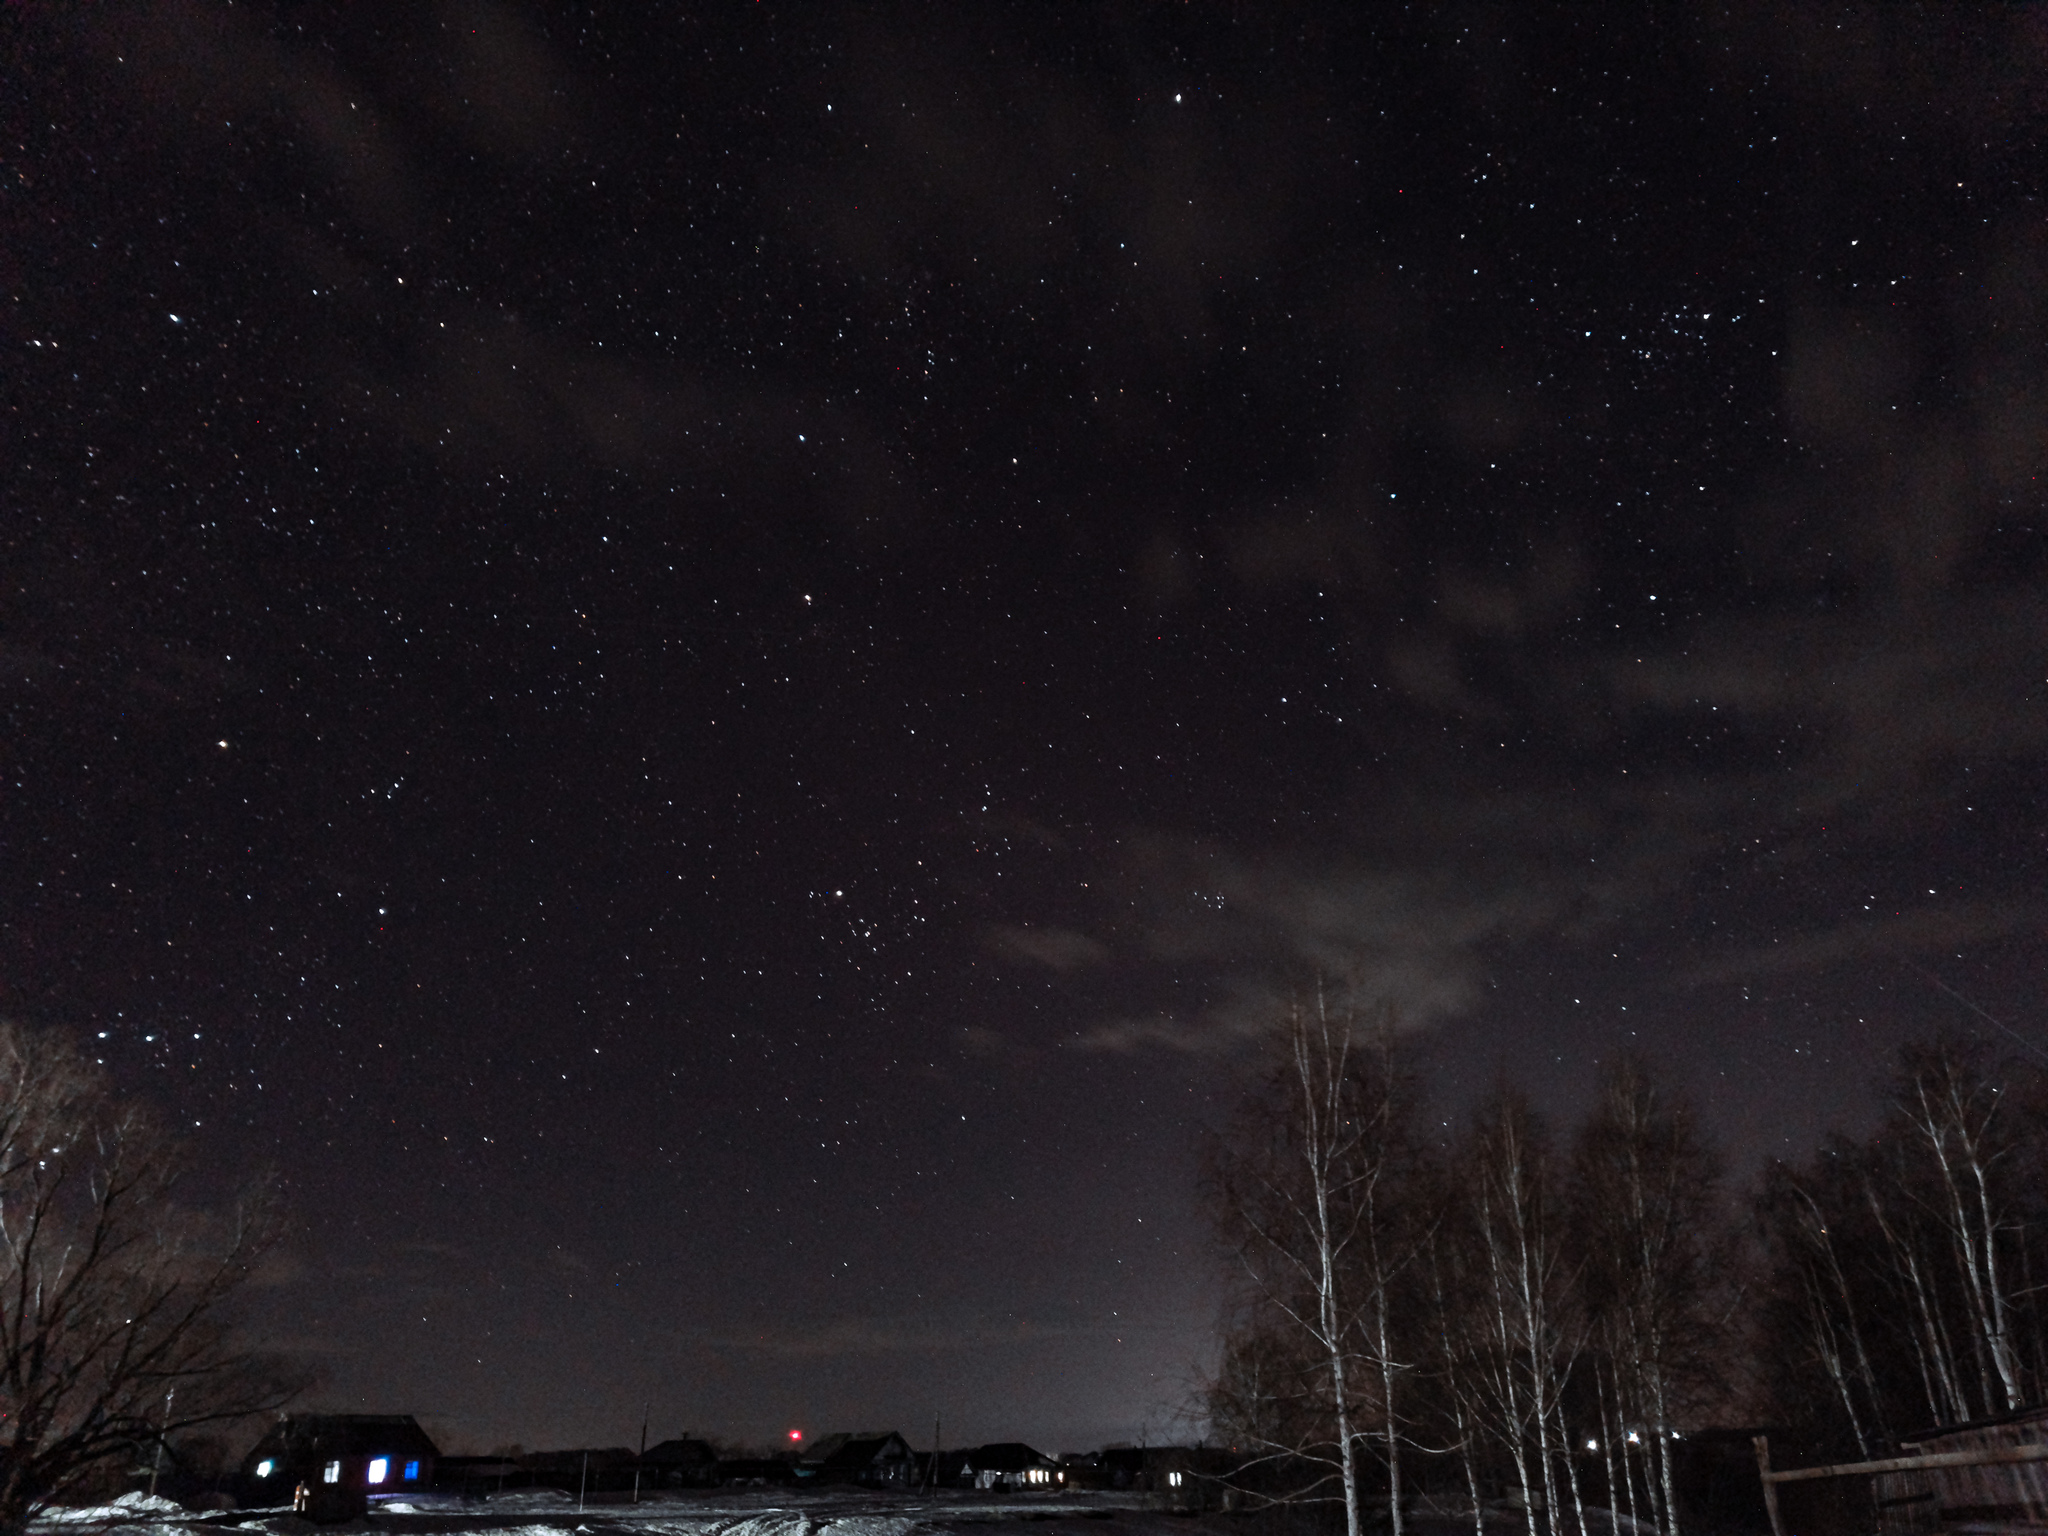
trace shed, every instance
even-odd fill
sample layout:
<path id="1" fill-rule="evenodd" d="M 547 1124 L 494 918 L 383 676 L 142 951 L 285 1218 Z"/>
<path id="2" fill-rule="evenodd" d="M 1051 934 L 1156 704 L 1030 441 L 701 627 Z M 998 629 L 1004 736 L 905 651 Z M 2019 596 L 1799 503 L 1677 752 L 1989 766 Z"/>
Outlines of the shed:
<path id="1" fill-rule="evenodd" d="M 1889 1472 L 1876 1475 L 1871 1490 L 1881 1532 L 1889 1533 L 1933 1532 L 1963 1525 L 2002 1526 L 2040 1526 L 2048 1523 L 2048 1460 L 1998 1462 Z M 1963 1425 L 1927 1431 L 1900 1443 L 1907 1457 L 1980 1453 L 1990 1457 L 2042 1446 L 2048 1439 L 2048 1408 L 2034 1407 Z"/>

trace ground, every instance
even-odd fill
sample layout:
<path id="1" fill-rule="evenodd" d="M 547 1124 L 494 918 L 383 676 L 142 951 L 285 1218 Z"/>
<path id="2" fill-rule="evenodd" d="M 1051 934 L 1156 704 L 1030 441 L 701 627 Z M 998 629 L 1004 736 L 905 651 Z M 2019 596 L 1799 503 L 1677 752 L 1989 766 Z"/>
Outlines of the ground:
<path id="1" fill-rule="evenodd" d="M 591 1504 L 579 1513 L 575 1497 L 540 1491 L 505 1493 L 479 1505 L 437 1500 L 379 1505 L 368 1520 L 323 1527 L 288 1512 L 256 1510 L 191 1515 L 166 1502 L 136 1499 L 98 1508 L 52 1511 L 36 1528 L 49 1536 L 205 1536 L 214 1531 L 245 1531 L 251 1536 L 361 1536 L 589 1536 L 931 1536 L 1001 1523 L 1032 1522 L 1031 1536 L 1104 1536 L 1104 1520 L 1114 1520 L 1117 1536 L 1191 1536 L 1190 1526 L 1209 1523 L 1150 1507 L 1145 1496 L 1077 1495 L 1061 1498 L 1044 1495 L 880 1494 L 851 1488 L 801 1493 L 781 1489 L 650 1498 L 637 1505 Z"/>
<path id="2" fill-rule="evenodd" d="M 993 1494 L 958 1492 L 908 1494 L 841 1488 L 804 1492 L 785 1489 L 651 1495 L 639 1504 L 589 1502 L 580 1512 L 576 1497 L 545 1490 L 507 1492 L 470 1505 L 448 1496 L 379 1504 L 367 1520 L 324 1526 L 280 1509 L 190 1513 L 169 1502 L 132 1494 L 112 1506 L 50 1511 L 35 1527 L 34 1536 L 348 1536 L 957 1536 L 1004 1536 L 983 1526 L 1018 1526 L 1014 1536 L 1272 1536 L 1342 1536 L 1342 1514 L 1335 1506 L 1268 1510 L 1258 1515 L 1192 1514 L 1162 1508 L 1160 1496 L 1137 1493 Z M 1407 1536 L 1473 1536 L 1471 1513 L 1430 1506 L 1416 1509 L 1407 1522 Z M 1485 1536 L 1525 1536 L 1526 1522 L 1516 1511 L 1488 1506 Z M 1587 1522 L 1601 1536 L 1649 1536 L 1649 1529 L 1625 1518 Z M 1385 1524 L 1374 1507 L 1367 1530 L 1384 1536 Z"/>

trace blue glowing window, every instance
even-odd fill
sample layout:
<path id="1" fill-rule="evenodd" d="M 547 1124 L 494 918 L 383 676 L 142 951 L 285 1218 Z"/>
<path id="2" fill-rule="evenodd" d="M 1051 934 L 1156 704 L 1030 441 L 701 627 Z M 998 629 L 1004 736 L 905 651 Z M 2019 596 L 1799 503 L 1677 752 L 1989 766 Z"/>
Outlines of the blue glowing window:
<path id="1" fill-rule="evenodd" d="M 403 1472 L 403 1479 L 408 1481 L 417 1480 L 419 1473 L 419 1461 L 406 1461 Z"/>

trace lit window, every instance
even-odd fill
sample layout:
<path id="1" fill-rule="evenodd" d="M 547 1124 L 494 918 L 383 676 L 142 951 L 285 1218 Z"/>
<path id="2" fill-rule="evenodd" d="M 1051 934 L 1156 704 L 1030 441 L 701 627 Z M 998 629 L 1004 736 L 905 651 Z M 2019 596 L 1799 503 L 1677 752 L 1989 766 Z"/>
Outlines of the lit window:
<path id="1" fill-rule="evenodd" d="M 367 1483 L 374 1485 L 383 1483 L 387 1476 L 389 1468 L 388 1458 L 373 1458 L 369 1463 L 366 1476 Z"/>
<path id="2" fill-rule="evenodd" d="M 416 1460 L 405 1462 L 403 1474 L 403 1479 L 409 1481 L 418 1480 L 420 1463 Z"/>
<path id="3" fill-rule="evenodd" d="M 255 1475 L 260 1478 L 266 1478 L 272 1475 L 275 1468 L 275 1462 L 269 1458 L 259 1462 L 255 1470 Z"/>
<path id="4" fill-rule="evenodd" d="M 336 1484 L 340 1482 L 341 1464 L 339 1460 L 327 1462 L 323 1470 L 323 1483 Z"/>
<path id="5" fill-rule="evenodd" d="M 1182 1474 L 1177 1471 L 1168 1473 L 1168 1478 L 1169 1486 L 1176 1487 L 1180 1486 L 1182 1481 Z"/>

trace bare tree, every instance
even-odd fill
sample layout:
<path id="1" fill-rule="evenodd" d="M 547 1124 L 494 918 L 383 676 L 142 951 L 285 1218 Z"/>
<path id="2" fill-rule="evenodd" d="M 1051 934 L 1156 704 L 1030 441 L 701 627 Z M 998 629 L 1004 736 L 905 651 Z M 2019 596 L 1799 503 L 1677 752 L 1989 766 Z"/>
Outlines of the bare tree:
<path id="1" fill-rule="evenodd" d="M 1695 1405 L 1718 1385 L 1727 1310 L 1724 1288 L 1731 1271 L 1731 1227 L 1720 1197 L 1720 1167 L 1688 1104 L 1657 1088 L 1640 1062 L 1625 1056 L 1603 1071 L 1596 1105 L 1575 1139 L 1572 1175 L 1572 1229 L 1575 1250 L 1581 1257 L 1580 1295 L 1604 1352 L 1623 1420 L 1640 1429 L 1651 1502 L 1666 1536 L 1679 1533 L 1671 1450 L 1681 1404 Z"/>
<path id="2" fill-rule="evenodd" d="M 1380 1439 L 1387 1471 L 1390 1536 L 1405 1536 L 1403 1457 L 1406 1379 L 1417 1370 L 1422 1340 L 1414 1336 L 1423 1314 L 1417 1287 L 1407 1283 L 1437 1226 L 1437 1217 L 1422 1203 L 1428 1183 L 1422 1151 L 1412 1131 L 1412 1117 L 1420 1096 L 1412 1075 L 1396 1060 L 1392 1016 L 1383 1013 L 1366 1043 L 1368 1068 L 1359 1075 L 1358 1108 L 1366 1117 L 1367 1159 L 1378 1172 L 1361 1186 L 1357 1283 L 1360 1288 L 1364 1356 L 1377 1378 Z"/>
<path id="3" fill-rule="evenodd" d="M 1457 1454 L 1483 1536 L 1482 1487 L 1503 1476 L 1519 1484 L 1532 1536 L 1584 1536 L 1595 1485 L 1572 1448 L 1601 1456 L 1610 1510 L 1677 1536 L 1683 1523 L 1674 1444 L 1683 1425 L 1730 1405 L 1738 1384 L 1758 1395 L 1748 1408 L 1869 1460 L 1913 1423 L 1951 1423 L 2037 1399 L 2048 1377 L 2048 1119 L 2048 1074 L 1948 1037 L 1907 1045 L 1885 1090 L 1886 1118 L 1866 1140 L 1831 1135 L 1808 1164 L 1766 1169 L 1752 1204 L 1758 1248 L 1741 1250 L 1716 1155 L 1691 1108 L 1630 1059 L 1611 1065 L 1572 1144 L 1568 1183 L 1526 1098 L 1503 1084 L 1447 1157 L 1424 1156 L 1408 1128 L 1416 1096 L 1378 1037 L 1319 991 L 1285 1011 L 1268 1075 L 1211 1161 L 1212 1194 L 1244 1280 L 1209 1403 L 1214 1423 L 1276 1467 L 1319 1465 L 1311 1487 L 1281 1486 L 1276 1497 L 1325 1497 L 1340 1478 L 1349 1530 L 1360 1526 L 1360 1473 L 1384 1449 L 1392 1530 L 1401 1532 L 1403 1483 L 1436 1456 Z"/>
<path id="4" fill-rule="evenodd" d="M 1468 1222 L 1452 1220 L 1432 1224 L 1426 1238 L 1429 1331 L 1429 1365 L 1436 1389 L 1437 1414 L 1449 1446 L 1458 1457 L 1470 1499 L 1475 1536 L 1485 1536 L 1481 1465 L 1480 1426 L 1485 1414 L 1479 1397 L 1480 1357 L 1484 1337 L 1482 1287 L 1476 1283 Z M 1443 1213 L 1462 1213 L 1461 1197 L 1445 1169 L 1433 1203 Z"/>
<path id="5" fill-rule="evenodd" d="M 36 1514 L 109 1459 L 159 1445 L 170 1435 L 279 1407 L 291 1392 L 267 1362 L 233 1344 L 225 1309 L 275 1228 L 261 1202 L 246 1203 L 224 1218 L 208 1219 L 176 1202 L 185 1167 L 184 1151 L 141 1107 L 114 1097 L 95 1065 L 64 1040 L 0 1020 L 0 1536 L 16 1536 Z"/>
<path id="6" fill-rule="evenodd" d="M 2044 1329 L 2031 1274 L 2044 1262 L 2040 1174 L 2048 1148 L 2048 1119 L 2040 1111 L 2048 1079 L 2033 1064 L 1996 1058 L 1961 1036 L 1946 1035 L 1905 1045 L 1886 1089 L 1887 1115 L 1868 1140 L 1832 1136 L 1808 1167 L 1770 1169 L 1759 1191 L 1757 1213 L 1770 1264 L 1760 1322 L 1774 1380 L 1772 1409 L 1790 1418 L 1833 1419 L 1833 1435 L 1872 1455 L 1913 1423 L 1953 1424 L 2036 1400 L 2043 1385 Z"/>
<path id="7" fill-rule="evenodd" d="M 1958 1284 L 1959 1320 L 1971 1343 L 1980 1404 L 1985 1412 L 2017 1410 L 2026 1399 L 2020 1357 L 2013 1338 L 2013 1296 L 2008 1251 L 2018 1230 L 2005 1186 L 2014 1152 L 2001 1113 L 2005 1100 L 2000 1086 L 1987 1080 L 1981 1055 L 1966 1048 L 1958 1037 L 1944 1036 L 1926 1045 L 1907 1047 L 1893 1097 L 1895 1123 L 1911 1135 L 1925 1169 L 1917 1199 L 1941 1231 Z"/>
<path id="8" fill-rule="evenodd" d="M 1273 1042 L 1273 1065 L 1211 1156 L 1210 1182 L 1220 1225 L 1236 1260 L 1245 1296 L 1210 1403 L 1217 1425 L 1260 1452 L 1269 1465 L 1295 1459 L 1327 1467 L 1327 1473 L 1293 1496 L 1324 1497 L 1332 1476 L 1340 1482 L 1349 1536 L 1360 1536 L 1359 1445 L 1376 1415 L 1389 1469 L 1389 1513 L 1395 1536 L 1402 1531 L 1398 1386 L 1411 1367 L 1397 1338 L 1396 1281 L 1415 1254 L 1399 1187 L 1413 1149 L 1407 1119 L 1413 1089 L 1394 1065 L 1387 1015 L 1362 1028 L 1355 1007 L 1320 986 L 1288 1003 Z"/>
<path id="9" fill-rule="evenodd" d="M 1811 1183 L 1781 1163 L 1768 1168 L 1754 1200 L 1767 1255 L 1776 1269 L 1775 1297 L 1766 1291 L 1764 1340 L 1759 1351 L 1779 1354 L 1778 1376 L 1785 1376 L 1788 1364 L 1784 1349 L 1773 1350 L 1769 1337 L 1775 1309 L 1779 1335 L 1795 1341 L 1798 1362 L 1818 1367 L 1833 1398 L 1840 1403 L 1859 1458 L 1870 1459 L 1887 1436 L 1882 1421 L 1871 1418 L 1883 1408 L 1856 1293 L 1843 1262 L 1843 1238 Z"/>
<path id="10" fill-rule="evenodd" d="M 1512 1460 L 1532 1533 L 1555 1529 L 1557 1500 L 1553 1431 L 1575 1350 L 1567 1332 L 1569 1275 L 1564 1267 L 1552 1205 L 1555 1192 L 1547 1139 L 1523 1095 L 1503 1088 L 1483 1107 L 1462 1157 L 1469 1238 L 1479 1296 L 1472 1314 L 1471 1377 L 1484 1423 Z M 1535 1517 L 1539 1503 L 1546 1513 L 1542 1526 Z"/>

